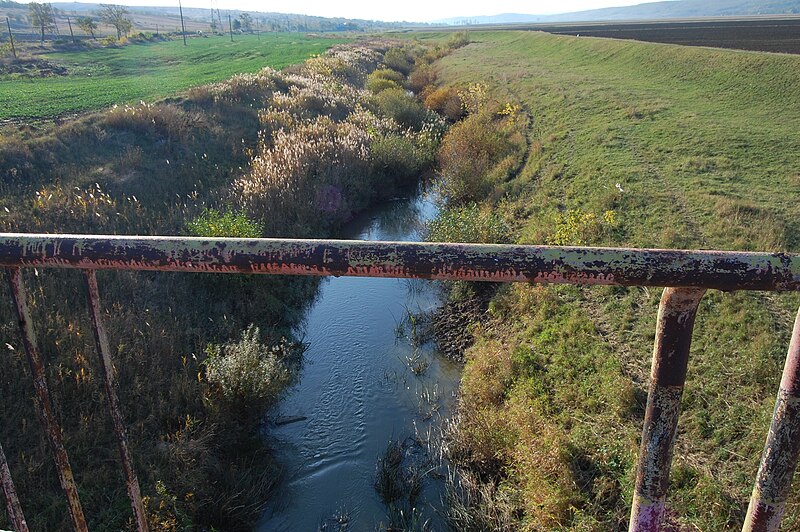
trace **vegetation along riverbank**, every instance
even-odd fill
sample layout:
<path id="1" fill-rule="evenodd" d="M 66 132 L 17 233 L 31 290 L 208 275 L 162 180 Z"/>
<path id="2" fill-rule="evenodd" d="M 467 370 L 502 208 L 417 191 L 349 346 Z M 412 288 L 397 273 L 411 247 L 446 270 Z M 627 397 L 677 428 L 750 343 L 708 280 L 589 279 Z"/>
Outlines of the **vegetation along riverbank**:
<path id="1" fill-rule="evenodd" d="M 473 101 L 468 114 L 443 139 L 440 161 L 447 207 L 431 228 L 432 240 L 783 251 L 799 250 L 800 131 L 800 58 L 788 55 L 715 50 L 517 31 L 472 32 L 472 43 L 438 62 L 438 96 L 461 92 Z M 458 473 L 452 489 L 451 522 L 458 530 L 625 530 L 632 496 L 660 290 L 634 288 L 503 285 L 469 321 L 474 343 L 467 349 L 458 416 L 443 442 Z M 696 323 L 668 499 L 669 520 L 676 529 L 726 530 L 741 527 L 769 422 L 799 297 L 766 293 L 711 293 L 704 298 Z M 800 524 L 800 501 L 795 487 L 783 524 L 789 530 Z M 475 286 L 454 285 L 452 306 L 474 298 Z M 416 34 L 420 39 L 443 39 L 442 33 Z"/>
<path id="2" fill-rule="evenodd" d="M 337 46 L 326 53 L 280 71 L 269 68 L 193 89 L 160 102 L 122 105 L 61 124 L 42 127 L 7 126 L 0 141 L 0 230 L 9 232 L 131 234 L 184 234 L 202 236 L 328 236 L 356 213 L 430 172 L 448 120 L 425 108 L 411 91 L 424 92 L 430 64 L 451 49 L 377 40 Z M 316 282 L 310 279 L 108 272 L 99 275 L 123 412 L 151 526 L 162 531 L 192 528 L 239 529 L 250 527 L 275 485 L 280 469 L 257 429 L 264 413 L 296 375 L 303 348 L 288 333 L 315 294 Z M 31 270 L 24 273 L 54 402 L 91 530 L 120 530 L 133 526 L 97 370 L 91 330 L 76 273 Z M 70 527 L 46 441 L 33 408 L 30 379 L 9 298 L 0 303 L 3 338 L 0 418 L 4 427 L 2 442 L 31 528 L 53 530 Z"/>

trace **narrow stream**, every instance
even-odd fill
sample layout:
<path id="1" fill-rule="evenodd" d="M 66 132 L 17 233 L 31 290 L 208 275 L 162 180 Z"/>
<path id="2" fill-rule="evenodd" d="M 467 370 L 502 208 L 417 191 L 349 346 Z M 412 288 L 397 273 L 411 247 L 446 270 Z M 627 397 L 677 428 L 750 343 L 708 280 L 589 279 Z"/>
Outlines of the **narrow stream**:
<path id="1" fill-rule="evenodd" d="M 263 531 L 298 531 L 339 530 L 336 520 L 347 522 L 347 531 L 372 531 L 387 523 L 386 508 L 374 488 L 377 460 L 385 453 L 389 440 L 414 441 L 411 437 L 423 434 L 451 411 L 460 376 L 459 368 L 434 352 L 433 345 L 411 341 L 413 327 L 408 317 L 436 308 L 438 301 L 433 284 L 427 281 L 344 277 L 326 279 L 299 332 L 309 346 L 299 381 L 271 415 L 274 420 L 283 416 L 304 416 L 304 420 L 270 428 L 269 433 L 279 461 L 287 468 L 286 479 L 257 529 Z M 420 241 L 422 225 L 436 215 L 436 207 L 431 198 L 422 193 L 390 202 L 352 222 L 342 237 L 365 240 Z M 434 530 L 442 529 L 437 510 L 441 505 L 441 487 L 435 478 L 427 478 L 419 504 L 424 519 L 430 519 Z M 416 375 L 410 367 L 430 363 L 422 375 Z"/>

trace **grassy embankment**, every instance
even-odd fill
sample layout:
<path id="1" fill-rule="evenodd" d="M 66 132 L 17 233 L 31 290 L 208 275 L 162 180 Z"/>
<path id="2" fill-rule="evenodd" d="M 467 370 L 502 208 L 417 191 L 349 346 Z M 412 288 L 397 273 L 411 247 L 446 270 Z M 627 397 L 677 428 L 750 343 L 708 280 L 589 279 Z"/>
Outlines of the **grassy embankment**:
<path id="1" fill-rule="evenodd" d="M 294 33 L 269 33 L 259 37 L 252 35 L 236 36 L 234 42 L 223 36 L 190 39 L 187 47 L 179 40 L 46 54 L 40 57 L 68 68 L 67 76 L 30 77 L 8 74 L 0 76 L 0 120 L 36 120 L 102 109 L 117 104 L 155 101 L 191 87 L 224 80 L 235 74 L 257 72 L 266 65 L 277 69 L 300 62 L 346 40 Z"/>
<path id="2" fill-rule="evenodd" d="M 508 239 L 495 225 L 510 225 L 515 243 L 800 251 L 800 136 L 800 61 L 799 57 L 510 32 L 472 33 L 473 43 L 439 62 L 441 83 L 463 87 L 482 82 L 494 102 L 520 104 L 528 120 L 526 143 L 486 152 L 495 167 L 464 180 L 458 167 L 443 159 L 446 189 L 454 208 L 476 198 L 485 208 L 456 210 L 451 235 L 468 230 L 485 238 Z M 455 505 L 453 512 L 459 529 L 625 529 L 633 488 L 660 289 L 516 286 L 504 286 L 489 305 L 490 319 L 475 329 L 477 343 L 468 350 L 456 437 L 449 442 L 452 458 L 472 473 L 462 492 L 471 498 L 472 514 Z M 800 299 L 795 295 L 710 292 L 703 301 L 696 324 L 669 496 L 670 518 L 675 524 L 707 530 L 737 529 L 741 524 L 770 419 L 793 320 Z M 443 142 L 468 155 L 480 152 L 476 146 L 497 144 L 467 133 L 485 130 L 478 118 L 467 118 Z M 800 524 L 800 500 L 796 487 L 783 525 L 791 530 Z M 507 179 L 507 154 L 524 162 L 522 170 Z"/>
<path id="3" fill-rule="evenodd" d="M 0 139 L 0 231 L 130 234 L 191 234 L 205 236 L 327 236 L 354 213 L 412 183 L 431 168 L 446 123 L 400 87 L 413 79 L 414 58 L 426 51 L 419 47 L 392 48 L 384 42 L 370 47 L 342 47 L 281 72 L 268 69 L 193 89 L 166 102 L 119 107 L 60 125 L 37 129 L 25 126 Z M 99 278 L 119 384 L 119 396 L 152 529 L 183 530 L 196 526 L 219 529 L 247 529 L 268 498 L 280 472 L 257 429 L 264 412 L 293 377 L 298 365 L 297 349 L 283 339 L 314 294 L 316 283 L 309 279 L 250 276 L 222 276 L 104 272 Z M 90 527 L 96 531 L 130 528 L 130 513 L 96 367 L 94 344 L 77 272 L 25 271 L 40 347 L 47 362 L 48 380 Z M 47 446 L 31 400 L 31 384 L 9 299 L 0 297 L 0 328 L 5 347 L 0 353 L 2 441 L 31 529 L 67 529 L 68 517 Z M 367 91 L 365 84 L 389 76 L 394 82 Z"/>

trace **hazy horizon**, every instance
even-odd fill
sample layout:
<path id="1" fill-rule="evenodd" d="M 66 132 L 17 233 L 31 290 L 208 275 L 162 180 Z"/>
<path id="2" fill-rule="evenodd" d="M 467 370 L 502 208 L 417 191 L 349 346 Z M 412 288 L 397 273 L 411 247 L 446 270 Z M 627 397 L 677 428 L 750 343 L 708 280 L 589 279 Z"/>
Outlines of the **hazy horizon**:
<path id="1" fill-rule="evenodd" d="M 641 0 L 569 0 L 556 4 L 552 2 L 516 0 L 502 0 L 490 3 L 468 0 L 458 3 L 452 2 L 438 3 L 419 0 L 410 0 L 400 3 L 370 3 L 358 1 L 348 1 L 332 2 L 320 0 L 296 0 L 290 4 L 273 5 L 255 0 L 183 0 L 183 7 L 226 9 L 257 12 L 273 12 L 314 16 L 387 21 L 428 22 L 449 18 L 466 18 L 512 13 L 536 15 L 548 15 L 608 7 L 630 6 L 645 3 Z M 89 4 L 112 3 L 129 6 L 144 7 L 166 7 L 177 6 L 178 1 L 160 0 L 134 0 L 78 1 Z M 27 4 L 29 0 L 16 0 Z"/>

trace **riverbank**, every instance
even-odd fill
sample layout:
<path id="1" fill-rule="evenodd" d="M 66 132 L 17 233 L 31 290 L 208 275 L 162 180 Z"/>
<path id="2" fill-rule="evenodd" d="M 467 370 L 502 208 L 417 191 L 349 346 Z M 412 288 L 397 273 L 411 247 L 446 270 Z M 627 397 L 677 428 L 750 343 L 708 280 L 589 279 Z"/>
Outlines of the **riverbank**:
<path id="1" fill-rule="evenodd" d="M 798 192 L 800 105 L 795 89 L 800 58 L 784 55 L 727 51 L 509 31 L 471 33 L 473 43 L 439 62 L 441 84 L 464 88 L 481 84 L 489 102 L 516 104 L 529 115 L 522 168 L 512 174 L 488 172 L 494 177 L 452 189 L 465 198 L 479 189 L 473 210 L 457 195 L 452 235 L 467 231 L 489 241 L 502 237 L 524 244 L 566 244 L 785 251 L 798 251 Z M 451 459 L 462 467 L 461 487 L 451 511 L 452 522 L 461 530 L 625 529 L 631 500 L 660 291 L 618 288 L 542 287 L 505 285 L 488 305 L 490 321 L 472 326 L 476 344 L 467 350 L 457 423 L 448 443 Z M 711 290 L 702 303 L 696 324 L 671 480 L 668 515 L 672 526 L 719 530 L 740 528 L 770 418 L 799 296 L 751 293 L 725 294 Z M 786 528 L 798 527 L 798 498 L 792 495 L 784 522 Z M 500 222 L 508 231 L 489 230 Z"/>

